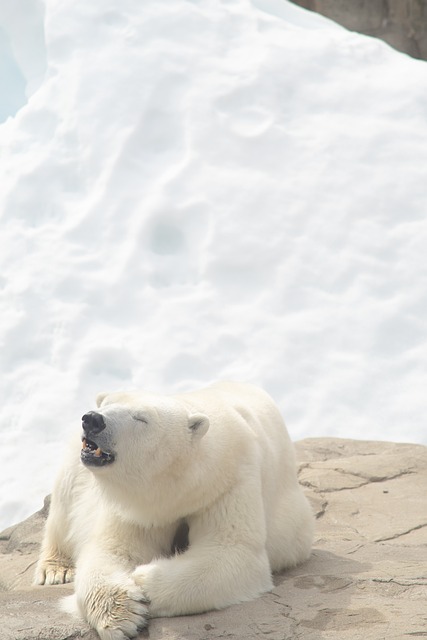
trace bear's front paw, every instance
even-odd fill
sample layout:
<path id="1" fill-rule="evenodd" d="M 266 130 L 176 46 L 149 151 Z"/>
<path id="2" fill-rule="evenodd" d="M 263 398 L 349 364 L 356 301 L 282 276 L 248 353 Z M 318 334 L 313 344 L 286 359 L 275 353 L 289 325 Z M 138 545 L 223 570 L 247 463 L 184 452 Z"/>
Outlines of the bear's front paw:
<path id="1" fill-rule="evenodd" d="M 136 637 L 140 631 L 148 625 L 149 612 L 148 607 L 149 602 L 140 588 L 130 581 L 125 584 L 106 584 L 92 589 L 86 597 L 84 603 L 84 608 L 87 620 L 97 631 L 102 640 L 123 640 Z"/>
<path id="2" fill-rule="evenodd" d="M 41 585 L 54 585 L 72 582 L 74 578 L 74 567 L 66 561 L 62 560 L 47 560 L 38 562 L 34 583 Z"/>
<path id="3" fill-rule="evenodd" d="M 155 563 L 151 563 L 153 564 L 139 565 L 131 575 L 136 584 L 143 588 L 146 593 L 156 574 L 157 568 Z"/>

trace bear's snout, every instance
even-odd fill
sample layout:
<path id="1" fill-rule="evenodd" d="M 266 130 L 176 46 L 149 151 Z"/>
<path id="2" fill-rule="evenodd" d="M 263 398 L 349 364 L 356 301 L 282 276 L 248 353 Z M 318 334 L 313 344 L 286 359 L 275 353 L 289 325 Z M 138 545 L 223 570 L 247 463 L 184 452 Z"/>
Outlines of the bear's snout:
<path id="1" fill-rule="evenodd" d="M 90 411 L 82 416 L 82 426 L 83 430 L 88 437 L 95 436 L 105 429 L 106 425 L 104 418 L 102 415 L 94 411 Z"/>

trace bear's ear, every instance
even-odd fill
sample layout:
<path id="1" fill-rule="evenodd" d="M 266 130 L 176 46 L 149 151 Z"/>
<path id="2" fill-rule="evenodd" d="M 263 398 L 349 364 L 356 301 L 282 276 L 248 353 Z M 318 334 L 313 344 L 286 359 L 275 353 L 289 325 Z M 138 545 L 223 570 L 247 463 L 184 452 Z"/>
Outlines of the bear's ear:
<path id="1" fill-rule="evenodd" d="M 206 415 L 199 413 L 189 415 L 189 427 L 196 438 L 201 438 L 205 435 L 209 428 L 209 419 Z"/>
<path id="2" fill-rule="evenodd" d="M 99 393 L 96 398 L 96 405 L 98 409 L 102 404 L 105 399 L 109 394 L 108 392 L 101 392 L 103 393 Z"/>

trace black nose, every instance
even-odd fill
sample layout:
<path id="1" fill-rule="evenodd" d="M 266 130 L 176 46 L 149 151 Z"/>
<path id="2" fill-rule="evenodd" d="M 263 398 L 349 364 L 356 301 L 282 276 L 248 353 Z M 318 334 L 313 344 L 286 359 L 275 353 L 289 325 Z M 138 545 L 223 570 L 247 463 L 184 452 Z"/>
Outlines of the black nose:
<path id="1" fill-rule="evenodd" d="M 94 436 L 102 431 L 106 426 L 104 418 L 101 414 L 91 411 L 83 415 L 82 420 L 82 427 L 85 433 L 89 436 L 91 435 Z"/>

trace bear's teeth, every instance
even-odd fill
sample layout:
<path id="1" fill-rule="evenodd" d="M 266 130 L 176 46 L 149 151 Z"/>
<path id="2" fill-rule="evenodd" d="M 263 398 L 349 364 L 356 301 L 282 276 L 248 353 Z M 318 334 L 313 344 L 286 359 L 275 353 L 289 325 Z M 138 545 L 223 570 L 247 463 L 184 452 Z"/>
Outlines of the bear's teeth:
<path id="1" fill-rule="evenodd" d="M 82 449 L 85 449 L 87 446 L 86 440 L 84 438 L 82 441 Z"/>
<path id="2" fill-rule="evenodd" d="M 102 451 L 101 448 L 98 447 L 94 453 L 94 456 L 99 457 L 102 455 Z"/>

